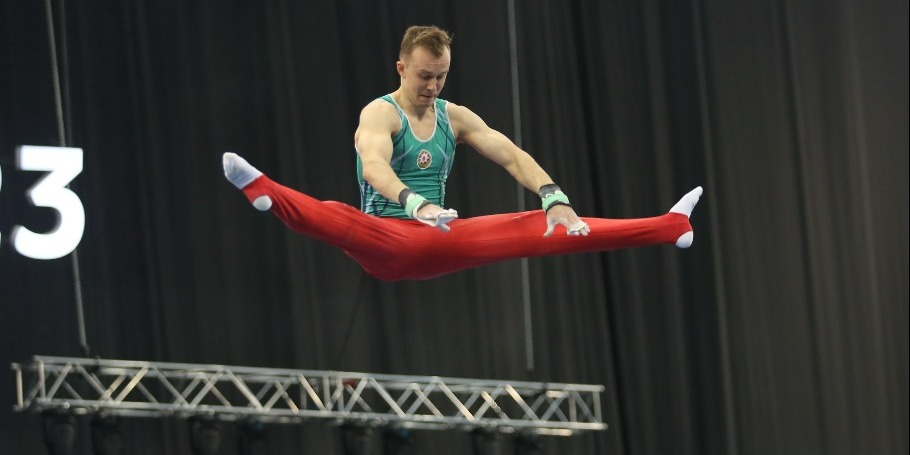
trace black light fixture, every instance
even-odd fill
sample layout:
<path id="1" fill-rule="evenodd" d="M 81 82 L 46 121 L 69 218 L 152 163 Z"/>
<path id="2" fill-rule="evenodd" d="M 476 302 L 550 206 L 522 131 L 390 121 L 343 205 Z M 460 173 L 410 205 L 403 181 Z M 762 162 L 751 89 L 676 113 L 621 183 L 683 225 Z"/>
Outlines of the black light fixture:
<path id="1" fill-rule="evenodd" d="M 192 451 L 194 455 L 214 455 L 220 452 L 221 444 L 221 436 L 220 425 L 214 418 L 204 417 L 194 417 L 189 420 L 190 432 L 190 443 Z"/>
<path id="2" fill-rule="evenodd" d="M 383 451 L 384 455 L 412 455 L 411 438 L 410 433 L 407 429 L 401 428 L 389 428 L 383 431 L 382 440 L 383 438 Z"/>
<path id="3" fill-rule="evenodd" d="M 100 415 L 93 418 L 91 424 L 91 436 L 93 451 L 94 455 L 119 455 L 124 453 L 124 450 L 119 419 L 112 416 L 104 416 Z"/>
<path id="4" fill-rule="evenodd" d="M 519 433 L 514 439 L 515 451 L 517 455 L 541 455 L 541 438 L 538 434 L 524 433 Z"/>
<path id="5" fill-rule="evenodd" d="M 240 455 L 265 455 L 269 452 L 265 432 L 265 427 L 262 421 L 255 420 L 244 420 L 237 425 L 238 435 L 239 451 Z"/>
<path id="6" fill-rule="evenodd" d="M 501 444 L 501 434 L 494 430 L 480 429 L 472 431 L 473 446 L 475 455 L 502 455 Z"/>
<path id="7" fill-rule="evenodd" d="M 341 427 L 342 445 L 342 453 L 345 455 L 368 455 L 372 453 L 372 440 L 373 430 L 371 427 L 351 424 L 353 425 L 344 425 Z"/>
<path id="8" fill-rule="evenodd" d="M 43 412 L 42 417 L 44 439 L 50 455 L 69 455 L 74 453 L 74 447 L 76 435 L 75 422 L 75 417 L 71 414 L 56 410 L 52 410 Z"/>

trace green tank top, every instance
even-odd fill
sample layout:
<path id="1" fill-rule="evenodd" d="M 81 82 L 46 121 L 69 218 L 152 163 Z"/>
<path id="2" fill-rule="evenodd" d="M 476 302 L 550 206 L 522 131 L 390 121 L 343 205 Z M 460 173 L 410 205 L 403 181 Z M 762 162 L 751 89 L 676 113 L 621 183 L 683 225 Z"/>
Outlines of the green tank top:
<path id="1" fill-rule="evenodd" d="M 379 98 L 393 105 L 398 112 L 401 122 L 401 129 L 392 137 L 393 149 L 390 165 L 402 182 L 408 187 L 434 204 L 444 208 L 446 179 L 452 167 L 456 145 L 455 137 L 450 125 L 446 101 L 437 98 L 435 102 L 436 122 L 433 133 L 425 141 L 415 136 L 411 128 L 407 117 L 390 94 Z M 400 218 L 409 218 L 397 201 L 391 201 L 384 197 L 363 179 L 362 162 L 358 151 L 356 159 L 357 173 L 361 198 L 361 210 L 365 213 L 376 216 Z"/>

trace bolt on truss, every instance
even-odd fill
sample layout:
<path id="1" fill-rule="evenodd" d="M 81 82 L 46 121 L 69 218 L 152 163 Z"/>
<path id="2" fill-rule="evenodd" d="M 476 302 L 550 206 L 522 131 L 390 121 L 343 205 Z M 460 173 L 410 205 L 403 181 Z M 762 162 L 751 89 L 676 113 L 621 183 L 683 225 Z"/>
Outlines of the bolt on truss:
<path id="1" fill-rule="evenodd" d="M 64 410 L 76 414 L 94 413 L 142 417 L 176 417 L 209 416 L 223 420 L 254 419 L 266 422 L 292 423 L 307 420 L 435 430 L 488 428 L 503 432 L 527 432 L 548 435 L 569 435 L 581 431 L 605 430 L 600 403 L 601 385 L 567 384 L 359 373 L 353 372 L 281 369 L 197 364 L 36 356 L 31 362 L 11 364 L 16 376 L 17 398 L 16 411 Z"/>

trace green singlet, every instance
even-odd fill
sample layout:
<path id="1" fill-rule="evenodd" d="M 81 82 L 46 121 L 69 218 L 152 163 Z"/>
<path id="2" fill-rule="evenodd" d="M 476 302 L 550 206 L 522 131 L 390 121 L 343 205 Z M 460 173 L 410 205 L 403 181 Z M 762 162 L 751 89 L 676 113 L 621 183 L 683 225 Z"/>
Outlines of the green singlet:
<path id="1" fill-rule="evenodd" d="M 401 129 L 392 137 L 393 149 L 390 165 L 399 178 L 406 186 L 427 199 L 431 203 L 444 208 L 446 179 L 452 167 L 456 143 L 447 112 L 447 101 L 437 98 L 435 102 L 436 122 L 434 131 L 426 141 L 417 137 L 412 130 L 408 119 L 401 108 L 389 94 L 379 98 L 393 105 L 398 112 L 401 119 Z M 363 179 L 362 162 L 358 151 L 356 165 L 361 197 L 361 211 L 368 214 L 381 217 L 410 218 L 397 201 L 391 201 L 384 197 Z"/>

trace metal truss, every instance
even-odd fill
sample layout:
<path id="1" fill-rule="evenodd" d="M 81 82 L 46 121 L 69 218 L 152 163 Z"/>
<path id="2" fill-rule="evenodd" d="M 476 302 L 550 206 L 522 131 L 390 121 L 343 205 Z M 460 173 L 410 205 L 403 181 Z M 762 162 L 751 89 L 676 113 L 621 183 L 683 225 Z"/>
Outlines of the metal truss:
<path id="1" fill-rule="evenodd" d="M 335 424 L 350 423 L 361 425 L 440 430 L 452 429 L 469 430 L 484 428 L 507 433 L 520 431 L 548 435 L 569 435 L 581 431 L 605 430 L 600 403 L 601 385 L 542 383 L 360 373 L 96 359 L 35 356 L 31 362 L 11 364 L 16 376 L 17 398 L 16 411 L 62 410 L 76 414 L 99 414 L 144 417 L 180 417 L 207 416 L 222 420 L 254 419 L 265 422 L 293 423 L 308 420 L 320 420 Z"/>

